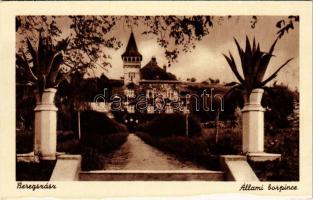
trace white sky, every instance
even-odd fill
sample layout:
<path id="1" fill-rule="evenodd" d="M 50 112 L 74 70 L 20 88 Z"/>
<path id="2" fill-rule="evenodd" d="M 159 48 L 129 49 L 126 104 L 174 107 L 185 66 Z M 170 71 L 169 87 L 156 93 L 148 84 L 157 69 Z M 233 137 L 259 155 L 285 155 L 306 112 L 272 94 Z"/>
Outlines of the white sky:
<path id="1" fill-rule="evenodd" d="M 208 36 L 201 41 L 197 43 L 196 48 L 190 53 L 179 55 L 178 62 L 173 64 L 168 70 L 183 80 L 194 77 L 200 82 L 209 78 L 219 79 L 223 82 L 228 82 L 236 80 L 229 67 L 222 53 L 228 53 L 230 49 L 237 62 L 237 66 L 240 66 L 239 58 L 233 37 L 236 37 L 240 44 L 244 46 L 246 33 L 251 39 L 255 35 L 256 41 L 260 41 L 261 50 L 267 51 L 276 37 L 277 28 L 275 27 L 276 23 L 282 17 L 260 17 L 255 29 L 250 28 L 250 23 L 251 17 L 232 17 L 229 21 L 225 20 L 221 25 L 215 25 Z M 296 24 L 295 29 L 290 32 L 281 39 L 277 44 L 274 53 L 276 56 L 271 61 L 266 75 L 275 70 L 289 58 L 295 58 L 284 68 L 283 68 L 275 80 L 279 83 L 284 83 L 294 89 L 299 87 L 299 40 L 298 25 Z M 133 29 L 139 51 L 143 56 L 142 67 L 150 60 L 152 56 L 156 56 L 158 64 L 162 67 L 167 61 L 164 56 L 164 50 L 158 45 L 154 37 L 142 35 L 139 28 L 133 27 Z M 120 78 L 123 73 L 122 69 L 123 63 L 121 59 L 121 55 L 125 50 L 130 32 L 128 28 L 123 27 L 115 31 L 124 45 L 117 51 L 112 51 L 112 66 L 106 74 L 112 78 Z"/>

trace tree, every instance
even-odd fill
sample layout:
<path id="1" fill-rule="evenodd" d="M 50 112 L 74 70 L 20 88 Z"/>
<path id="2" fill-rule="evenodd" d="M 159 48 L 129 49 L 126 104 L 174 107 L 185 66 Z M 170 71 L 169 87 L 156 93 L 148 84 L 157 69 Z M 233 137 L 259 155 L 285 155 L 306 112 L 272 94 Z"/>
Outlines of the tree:
<path id="1" fill-rule="evenodd" d="M 111 57 L 104 52 L 108 48 L 118 49 L 122 44 L 113 36 L 109 34 L 115 25 L 116 17 L 100 16 L 70 16 L 66 17 L 46 16 L 18 16 L 16 19 L 16 30 L 18 38 L 17 51 L 17 61 L 16 66 L 19 79 L 16 81 L 27 82 L 31 84 L 37 84 L 40 91 L 47 87 L 55 87 L 72 73 L 78 71 L 84 74 L 88 68 L 91 69 L 98 67 L 105 69 L 110 65 L 108 61 Z M 68 23 L 68 27 L 61 28 L 60 25 L 66 22 Z M 64 37 L 66 31 L 70 31 L 70 34 Z M 50 76 L 50 79 L 45 79 Z M 39 48 L 34 48 L 36 46 Z"/>
<path id="2" fill-rule="evenodd" d="M 181 52 L 189 52 L 197 46 L 195 42 L 201 40 L 210 33 L 213 28 L 232 18 L 232 16 L 145 16 L 141 17 L 137 16 L 16 16 L 16 30 L 19 37 L 17 49 L 25 49 L 25 46 L 27 38 L 37 46 L 38 38 L 38 31 L 42 30 L 47 35 L 51 36 L 53 42 L 59 41 L 66 38 L 63 36 L 68 36 L 70 41 L 69 47 L 65 53 L 65 59 L 62 67 L 67 70 L 73 71 L 77 70 L 85 72 L 87 68 L 93 69 L 99 67 L 105 70 L 110 66 L 110 55 L 105 51 L 109 48 L 117 49 L 121 47 L 121 43 L 114 35 L 110 34 L 116 25 L 121 23 L 129 27 L 138 26 L 144 27 L 143 35 L 153 35 L 158 43 L 164 50 L 164 54 L 168 61 L 168 66 L 175 62 Z M 283 17 L 276 23 L 277 35 L 281 38 L 292 29 L 294 29 L 294 24 L 299 22 L 299 16 L 291 16 L 287 17 Z M 255 28 L 259 19 L 255 16 L 251 16 L 251 28 Z"/>
<path id="3" fill-rule="evenodd" d="M 138 25 L 143 19 L 146 30 L 142 34 L 152 35 L 156 36 L 158 44 L 164 49 L 165 56 L 168 60 L 168 66 L 171 66 L 171 62 L 175 62 L 181 52 L 189 52 L 193 50 L 196 46 L 196 42 L 202 40 L 205 36 L 209 35 L 212 29 L 217 27 L 225 21 L 230 20 L 233 16 L 148 16 L 144 17 L 128 17 L 128 21 L 133 22 L 130 24 Z M 299 22 L 299 16 L 292 16 L 283 17 L 276 23 L 276 27 L 272 27 L 277 29 L 277 34 L 278 38 L 281 38 L 287 33 L 294 28 L 294 24 Z M 253 30 L 256 27 L 259 20 L 258 16 L 251 16 L 250 25 Z"/>

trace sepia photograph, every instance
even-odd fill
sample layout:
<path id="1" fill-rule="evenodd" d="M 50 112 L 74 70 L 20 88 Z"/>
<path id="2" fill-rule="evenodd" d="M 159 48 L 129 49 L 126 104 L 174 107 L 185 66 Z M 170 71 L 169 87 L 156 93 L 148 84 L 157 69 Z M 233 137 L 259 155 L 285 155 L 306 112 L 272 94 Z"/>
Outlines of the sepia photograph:
<path id="1" fill-rule="evenodd" d="M 31 15 L 16 15 L 15 20 L 15 103 L 16 181 L 190 181 L 299 182 L 299 24 L 302 18 L 296 15 L 233 15 L 225 13 L 225 15 Z M 263 185 L 243 184 L 238 190 L 264 190 Z M 272 190 L 293 190 L 292 185 L 277 188 L 273 185 Z"/>
<path id="2" fill-rule="evenodd" d="M 312 199 L 312 2 L 296 1 L 213 1 L 74 1 L 68 2 L 46 1 L 24 2 L 4 2 L 0 4 L 0 82 L 2 100 L 0 106 L 0 198 L 7 199 L 35 198 L 142 199 L 265 199 Z"/>

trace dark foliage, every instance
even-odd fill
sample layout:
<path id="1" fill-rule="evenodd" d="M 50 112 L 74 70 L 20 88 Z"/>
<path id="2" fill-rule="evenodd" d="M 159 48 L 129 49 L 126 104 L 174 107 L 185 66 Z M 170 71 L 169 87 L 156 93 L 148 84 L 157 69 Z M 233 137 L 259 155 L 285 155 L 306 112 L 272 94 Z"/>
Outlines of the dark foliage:
<path id="1" fill-rule="evenodd" d="M 265 117 L 266 127 L 269 132 L 270 133 L 277 128 L 287 128 L 291 126 L 292 122 L 288 118 L 294 111 L 294 102 L 297 101 L 297 93 L 290 90 L 287 86 L 281 85 L 275 85 L 275 86 L 268 89 L 262 100 L 262 105 L 265 107 L 269 108 L 265 113 Z"/>
<path id="2" fill-rule="evenodd" d="M 117 149 L 126 141 L 128 134 L 126 133 L 116 133 L 114 134 L 107 135 L 91 134 L 88 135 L 81 139 L 82 164 L 82 170 L 100 170 L 105 168 L 105 157 L 110 153 Z"/>
<path id="3" fill-rule="evenodd" d="M 237 129 L 223 129 L 219 130 L 218 141 L 216 141 L 215 129 L 211 129 L 211 132 L 208 133 L 206 139 L 206 144 L 207 144 L 211 154 L 218 155 L 222 155 L 235 154 L 233 155 L 240 154 L 242 151 L 242 141 L 241 130 Z"/>
<path id="4" fill-rule="evenodd" d="M 46 33 L 54 37 L 54 39 L 60 39 L 65 28 L 71 30 L 73 33 L 71 38 L 70 49 L 66 63 L 74 68 L 80 69 L 87 68 L 93 68 L 97 66 L 104 67 L 110 65 L 109 61 L 110 55 L 105 54 L 104 49 L 109 48 L 118 48 L 122 45 L 114 36 L 111 32 L 117 24 L 122 23 L 130 28 L 136 26 L 144 27 L 142 34 L 155 36 L 157 42 L 164 50 L 164 54 L 169 61 L 169 67 L 173 61 L 177 61 L 178 56 L 182 52 L 189 52 L 196 47 L 196 42 L 201 40 L 210 33 L 212 29 L 218 27 L 224 22 L 233 19 L 232 16 L 146 16 L 142 17 L 138 16 L 124 16 L 122 17 L 112 16 L 25 16 L 16 16 L 16 32 L 25 35 L 32 36 L 31 39 L 34 38 L 35 32 L 43 28 Z M 299 16 L 290 16 L 288 17 L 282 16 L 276 25 L 278 37 L 282 37 L 286 33 L 295 27 L 299 22 Z M 70 22 L 68 27 L 61 27 L 55 22 L 61 18 L 66 19 Z M 256 16 L 251 16 L 251 28 L 256 27 L 257 23 L 260 19 Z M 102 61 L 101 65 L 96 65 L 97 61 Z"/>
<path id="5" fill-rule="evenodd" d="M 265 152 L 276 153 L 283 155 L 281 161 L 253 162 L 249 162 L 260 180 L 265 181 L 299 181 L 299 132 L 298 128 L 288 128 L 286 129 L 275 129 L 275 134 L 270 135 L 266 136 L 264 141 L 265 147 Z M 216 143 L 215 136 L 215 129 L 205 130 L 205 136 L 208 147 L 210 153 L 216 155 L 241 154 L 242 150 L 242 141 L 241 130 L 231 129 L 221 129 L 219 132 L 219 139 Z"/>
<path id="6" fill-rule="evenodd" d="M 104 161 L 102 158 L 102 154 L 100 154 L 97 150 L 97 149 L 90 147 L 86 147 L 82 148 L 82 160 L 81 167 L 83 171 L 98 170 L 104 169 Z"/>
<path id="7" fill-rule="evenodd" d="M 81 128 L 82 134 L 83 136 L 92 133 L 102 135 L 110 134 L 115 133 L 127 132 L 127 131 L 126 127 L 120 124 L 113 119 L 107 118 L 106 114 L 98 112 L 92 111 L 86 111 L 81 113 Z"/>
<path id="8" fill-rule="evenodd" d="M 33 94 L 33 88 L 29 86 L 26 86 L 16 85 L 16 128 L 27 131 L 31 131 L 33 129 L 34 123 L 34 114 L 33 109 L 35 108 L 36 104 L 36 100 L 34 95 Z"/>
<path id="9" fill-rule="evenodd" d="M 222 85 L 216 84 L 218 85 L 213 85 L 205 83 L 190 83 L 186 85 L 188 92 L 190 96 L 190 107 L 191 113 L 195 116 L 202 122 L 206 122 L 210 120 L 214 120 L 218 109 L 222 109 L 222 103 L 221 99 L 228 89 Z M 222 114 L 221 119 L 224 119 L 224 114 L 226 111 L 224 108 L 224 111 L 220 113 Z M 226 106 L 224 102 L 224 107 Z M 188 95 L 186 94 L 181 94 L 184 95 Z"/>
<path id="10" fill-rule="evenodd" d="M 39 163 L 30 163 L 20 162 L 16 162 L 16 181 L 49 181 L 55 165 L 55 161 L 42 161 Z"/>
<path id="11" fill-rule="evenodd" d="M 26 131 L 22 130 L 24 131 L 16 131 L 16 153 L 28 153 L 32 151 L 33 150 L 34 140 L 34 135 L 32 131 Z"/>
<path id="12" fill-rule="evenodd" d="M 92 111 L 87 111 L 82 113 L 81 118 L 82 116 L 82 136 L 80 146 L 81 144 L 82 162 L 82 170 L 97 170 L 104 169 L 105 165 L 105 157 L 110 153 L 119 148 L 126 140 L 128 135 L 127 128 L 114 120 L 107 117 L 104 113 L 100 113 Z"/>
<path id="13" fill-rule="evenodd" d="M 299 181 L 299 129 L 294 129 L 289 128 L 287 129 L 278 129 L 274 135 L 275 136 L 269 136 L 265 138 L 265 148 L 267 152 L 279 153 L 283 156 L 281 161 L 265 162 L 254 162 L 256 163 L 251 162 L 251 165 L 259 178 L 259 179 L 269 181 Z"/>
<path id="14" fill-rule="evenodd" d="M 82 138 L 81 143 L 82 146 L 88 146 L 94 148 L 96 148 L 98 152 L 103 153 L 108 153 L 114 150 L 122 144 L 124 143 L 128 134 L 126 133 L 114 133 L 116 134 L 105 135 L 93 134 L 89 134 L 89 135 Z"/>
<path id="15" fill-rule="evenodd" d="M 63 152 L 73 154 L 82 154 L 82 166 L 83 170 L 95 170 L 104 169 L 105 165 L 104 161 L 107 155 L 120 147 L 126 140 L 128 135 L 126 126 L 120 124 L 115 121 L 108 118 L 105 114 L 91 111 L 81 113 L 85 118 L 81 122 L 85 121 L 84 131 L 80 140 L 78 140 L 77 136 L 78 135 L 71 131 L 59 131 L 57 137 L 57 152 Z M 32 132 L 18 132 L 16 138 L 16 149 L 17 153 L 27 153 L 32 151 L 33 147 L 34 136 Z M 25 167 L 32 167 L 32 165 L 25 164 Z M 24 173 L 24 171 L 20 171 L 18 172 Z M 21 174 L 20 176 L 26 176 Z"/>
<path id="16" fill-rule="evenodd" d="M 151 135 L 147 133 L 140 132 L 135 133 L 144 141 L 148 144 L 156 147 L 161 150 L 175 155 L 179 160 L 186 161 L 190 161 L 198 165 L 200 165 L 212 170 L 218 170 L 219 168 L 218 157 L 211 155 L 209 151 L 208 147 L 202 138 L 197 138 L 195 137 L 191 138 L 184 136 L 180 136 L 156 137 Z"/>
<path id="17" fill-rule="evenodd" d="M 34 43 L 38 42 L 38 31 L 43 31 L 43 33 L 51 36 L 52 41 L 55 42 L 62 40 L 62 33 L 67 30 L 71 30 L 72 34 L 70 36 L 70 42 L 66 51 L 64 52 L 66 56 L 64 60 L 67 69 L 70 69 L 70 72 L 77 71 L 82 71 L 86 72 L 86 68 L 92 69 L 99 67 L 105 68 L 111 64 L 107 62 L 110 56 L 104 52 L 104 49 L 110 48 L 117 49 L 121 46 L 121 42 L 119 41 L 110 33 L 116 24 L 117 17 L 113 16 L 17 16 L 18 26 L 15 28 L 18 35 L 22 36 L 21 44 L 24 45 L 26 41 L 26 36 Z M 59 19 L 68 20 L 68 27 L 62 27 L 57 22 Z"/>
<path id="18" fill-rule="evenodd" d="M 186 135 L 186 116 L 182 114 L 178 113 L 175 113 L 171 114 L 161 114 L 157 116 L 152 120 L 147 122 L 148 123 L 143 124 L 138 127 L 138 130 L 141 131 L 149 133 L 154 136 L 165 137 L 163 136 L 179 135 L 181 136 Z M 197 119 L 191 115 L 189 115 L 188 120 L 188 132 L 189 136 L 193 136 L 198 135 L 201 133 L 201 126 L 198 119 Z"/>

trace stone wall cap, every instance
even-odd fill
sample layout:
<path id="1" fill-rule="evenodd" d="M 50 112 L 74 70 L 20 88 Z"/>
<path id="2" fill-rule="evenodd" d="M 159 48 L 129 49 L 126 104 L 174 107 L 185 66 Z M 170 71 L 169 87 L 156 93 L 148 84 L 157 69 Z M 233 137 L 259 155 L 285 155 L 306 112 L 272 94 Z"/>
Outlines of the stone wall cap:
<path id="1" fill-rule="evenodd" d="M 281 158 L 281 154 L 272 153 L 260 152 L 249 152 L 247 155 L 249 160 L 257 162 L 269 161 L 280 160 Z"/>
<path id="2" fill-rule="evenodd" d="M 34 110 L 35 111 L 57 111 L 58 109 L 55 105 L 51 104 L 37 104 Z"/>
<path id="3" fill-rule="evenodd" d="M 220 158 L 224 159 L 226 161 L 231 161 L 242 160 L 246 160 L 246 156 L 240 155 L 221 155 Z"/>
<path id="4" fill-rule="evenodd" d="M 82 158 L 82 156 L 80 155 L 76 155 L 69 154 L 65 155 L 60 155 L 56 158 L 58 159 L 63 160 L 78 160 Z"/>
<path id="5" fill-rule="evenodd" d="M 260 104 L 256 104 L 246 103 L 241 111 L 241 112 L 254 111 L 258 111 L 265 112 L 265 110 Z"/>
<path id="6" fill-rule="evenodd" d="M 256 88 L 252 90 L 251 93 L 259 93 L 264 92 L 264 89 L 260 88 Z"/>
<path id="7" fill-rule="evenodd" d="M 44 92 L 56 92 L 58 90 L 55 88 L 48 88 L 44 89 Z"/>

